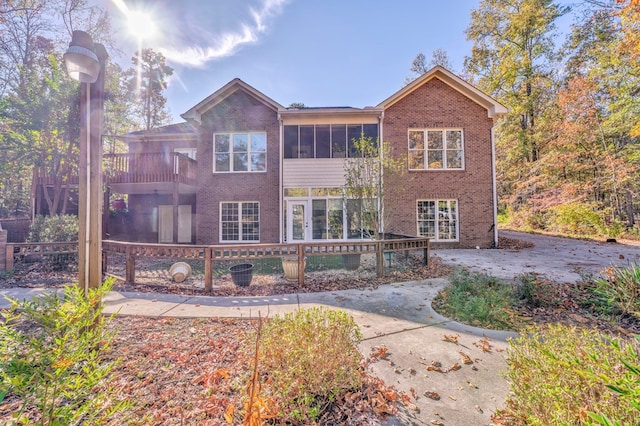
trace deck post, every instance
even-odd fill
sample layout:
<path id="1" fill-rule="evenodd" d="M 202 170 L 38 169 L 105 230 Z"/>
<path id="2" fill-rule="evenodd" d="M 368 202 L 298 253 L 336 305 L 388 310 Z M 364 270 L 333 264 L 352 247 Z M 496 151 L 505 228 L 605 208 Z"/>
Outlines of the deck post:
<path id="1" fill-rule="evenodd" d="M 13 269 L 14 265 L 14 245 L 12 244 L 6 244 L 6 251 L 5 256 L 6 254 L 5 269 L 6 271 L 10 271 Z"/>
<path id="2" fill-rule="evenodd" d="M 305 249 L 303 244 L 298 244 L 297 248 L 298 256 L 298 285 L 303 287 L 304 283 L 305 261 Z"/>
<path id="3" fill-rule="evenodd" d="M 380 278 L 384 276 L 384 242 L 380 241 L 379 240 L 376 244 L 376 262 L 377 276 Z"/>
<path id="4" fill-rule="evenodd" d="M 426 238 L 425 237 L 426 242 L 426 246 L 424 249 L 424 265 L 427 266 L 429 265 L 430 247 L 430 239 Z"/>
<path id="5" fill-rule="evenodd" d="M 125 282 L 132 285 L 135 281 L 135 253 L 132 253 L 132 249 L 131 245 L 127 245 L 126 250 L 126 271 Z"/>
<path id="6" fill-rule="evenodd" d="M 204 253 L 204 257 L 205 257 L 204 261 L 205 275 L 205 292 L 209 294 L 212 290 L 213 284 L 212 263 L 212 253 L 213 251 L 211 247 L 206 247 Z"/>

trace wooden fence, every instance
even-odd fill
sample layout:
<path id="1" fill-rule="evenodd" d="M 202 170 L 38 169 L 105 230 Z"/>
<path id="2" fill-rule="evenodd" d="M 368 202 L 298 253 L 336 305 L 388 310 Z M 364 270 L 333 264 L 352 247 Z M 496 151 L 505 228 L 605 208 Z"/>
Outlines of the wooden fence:
<path id="1" fill-rule="evenodd" d="M 129 283 L 135 282 L 136 266 L 136 258 L 174 258 L 203 260 L 205 271 L 205 292 L 211 292 L 213 285 L 213 264 L 217 261 L 244 260 L 275 258 L 293 259 L 297 261 L 298 285 L 304 285 L 304 268 L 306 256 L 346 255 L 375 254 L 377 276 L 384 276 L 384 257 L 385 253 L 423 250 L 424 264 L 428 264 L 430 253 L 430 246 L 428 238 L 400 238 L 396 239 L 352 242 L 332 242 L 288 244 L 222 245 L 184 245 L 137 243 L 104 240 L 102 244 L 102 271 L 106 272 L 110 255 L 125 255 L 125 281 Z M 23 243 L 6 245 L 6 261 L 7 269 L 12 269 L 16 259 L 32 256 L 41 256 L 77 253 L 78 243 Z"/>

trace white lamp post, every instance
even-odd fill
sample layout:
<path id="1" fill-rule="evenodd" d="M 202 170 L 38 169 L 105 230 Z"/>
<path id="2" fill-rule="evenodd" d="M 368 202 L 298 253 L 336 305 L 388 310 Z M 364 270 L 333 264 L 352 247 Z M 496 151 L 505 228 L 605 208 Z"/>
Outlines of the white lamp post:
<path id="1" fill-rule="evenodd" d="M 104 78 L 105 66 L 108 55 L 103 45 L 93 42 L 89 33 L 74 30 L 69 47 L 64 55 L 64 59 L 69 76 L 81 82 L 80 116 L 81 120 L 80 143 L 79 182 L 79 285 L 87 295 L 89 288 L 98 288 L 102 280 L 102 258 L 101 254 L 102 236 L 101 208 L 102 202 L 102 174 L 101 170 L 102 154 L 101 136 L 103 127 L 104 99 Z"/>

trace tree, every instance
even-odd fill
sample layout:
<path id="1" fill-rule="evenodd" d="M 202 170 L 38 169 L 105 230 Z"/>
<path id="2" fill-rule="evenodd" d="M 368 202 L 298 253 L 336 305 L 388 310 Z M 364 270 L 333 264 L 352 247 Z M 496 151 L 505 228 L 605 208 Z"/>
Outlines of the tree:
<path id="1" fill-rule="evenodd" d="M 385 193 L 389 187 L 398 192 L 402 186 L 397 183 L 404 173 L 406 164 L 406 158 L 394 156 L 389 144 L 385 142 L 380 144 L 378 140 L 361 134 L 360 139 L 353 139 L 355 151 L 359 154 L 356 158 L 347 158 L 344 163 L 345 179 L 345 201 L 347 212 L 349 233 L 350 237 L 375 239 L 392 226 L 393 212 L 393 207 L 385 202 Z"/>
<path id="2" fill-rule="evenodd" d="M 425 55 L 422 53 L 417 54 L 412 63 L 410 70 L 413 74 L 405 79 L 405 85 L 408 84 L 415 79 L 428 71 L 435 66 L 441 66 L 449 70 L 452 70 L 452 65 L 449 59 L 448 54 L 445 50 L 438 48 L 432 51 L 431 59 L 427 64 Z"/>
<path id="3" fill-rule="evenodd" d="M 64 212 L 66 208 L 68 186 L 66 182 L 77 163 L 77 139 L 79 135 L 78 94 L 77 85 L 68 78 L 62 62 L 62 51 L 66 48 L 74 22 L 81 22 L 103 35 L 106 24 L 104 11 L 94 6 L 87 6 L 87 0 L 10 0 L 0 3 L 0 120 L 2 124 L 0 139 L 2 164 L 0 170 L 0 214 L 19 214 L 34 213 L 34 206 L 26 207 L 35 200 L 35 185 L 37 176 L 47 176 L 55 178 L 50 191 L 44 194 L 50 213 Z M 61 21 L 51 16 L 64 16 L 67 26 L 65 31 Z M 100 25 L 91 26 L 97 16 L 101 16 Z M 64 33 L 65 43 L 58 39 Z"/>
<path id="4" fill-rule="evenodd" d="M 628 227 L 634 224 L 633 198 L 638 194 L 637 176 L 638 164 L 638 139 L 634 132 L 634 126 L 640 115 L 640 99 L 636 94 L 640 84 L 640 66 L 632 50 L 627 49 L 627 36 L 621 27 L 622 21 L 607 6 L 590 11 L 582 23 L 574 25 L 564 50 L 568 53 L 566 69 L 566 82 L 560 94 L 559 104 L 564 112 L 560 116 L 559 128 L 561 132 L 558 143 L 574 143 L 585 147 L 595 159 L 592 168 L 594 182 L 583 178 L 580 183 L 585 194 L 590 194 L 600 210 L 606 211 L 608 221 L 626 220 Z M 589 145 L 595 136 L 597 144 Z M 578 135 L 573 131 L 576 127 L 581 131 Z"/>
<path id="5" fill-rule="evenodd" d="M 555 106 L 555 95 L 558 83 L 554 70 L 557 63 L 554 42 L 555 20 L 569 10 L 555 5 L 552 0 L 516 0 L 507 2 L 500 0 L 481 0 L 478 9 L 472 10 L 470 23 L 466 31 L 467 39 L 473 42 L 471 54 L 464 62 L 466 72 L 480 89 L 491 95 L 509 108 L 509 114 L 497 125 L 496 150 L 500 201 L 517 207 L 525 203 L 536 191 L 535 181 L 536 164 L 545 145 L 553 135 L 553 128 L 547 125 Z"/>
<path id="6" fill-rule="evenodd" d="M 133 64 L 137 69 L 134 71 L 130 70 L 128 74 L 130 90 L 137 94 L 137 101 L 134 107 L 134 114 L 142 128 L 148 130 L 166 124 L 170 123 L 170 115 L 165 106 L 166 100 L 162 92 L 167 88 L 167 78 L 173 74 L 173 68 L 165 64 L 165 58 L 161 53 L 153 51 L 153 49 L 146 48 L 137 52 L 132 59 Z"/>

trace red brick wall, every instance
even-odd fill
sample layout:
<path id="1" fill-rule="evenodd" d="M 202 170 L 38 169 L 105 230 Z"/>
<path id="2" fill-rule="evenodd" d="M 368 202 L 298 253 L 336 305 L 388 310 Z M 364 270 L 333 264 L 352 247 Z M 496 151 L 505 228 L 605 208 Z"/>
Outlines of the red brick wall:
<path id="1" fill-rule="evenodd" d="M 460 247 L 491 247 L 494 233 L 492 173 L 491 130 L 493 123 L 487 115 L 488 111 L 438 79 L 432 79 L 386 110 L 383 124 L 384 140 L 390 143 L 395 152 L 406 156 L 408 149 L 408 128 L 463 128 L 465 171 L 432 170 L 404 172 L 402 190 L 387 191 L 385 196 L 393 214 L 387 231 L 417 235 L 416 200 L 445 199 L 458 199 L 459 242 L 437 244 L 433 246 Z"/>
<path id="2" fill-rule="evenodd" d="M 196 222 L 197 244 L 219 244 L 219 212 L 220 202 L 241 201 L 256 201 L 260 203 L 260 243 L 274 243 L 279 241 L 279 170 L 280 166 L 279 143 L 279 128 L 276 112 L 243 91 L 238 90 L 202 116 L 201 136 L 198 148 L 198 180 Z M 227 173 L 213 173 L 213 132 L 258 132 L 263 130 L 267 135 L 267 172 Z"/>

